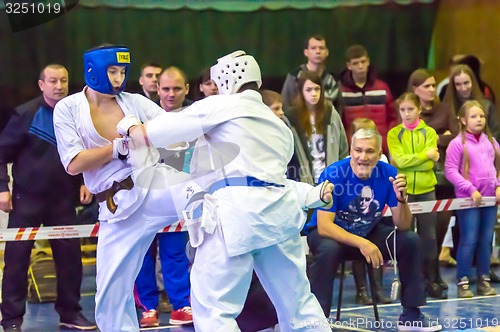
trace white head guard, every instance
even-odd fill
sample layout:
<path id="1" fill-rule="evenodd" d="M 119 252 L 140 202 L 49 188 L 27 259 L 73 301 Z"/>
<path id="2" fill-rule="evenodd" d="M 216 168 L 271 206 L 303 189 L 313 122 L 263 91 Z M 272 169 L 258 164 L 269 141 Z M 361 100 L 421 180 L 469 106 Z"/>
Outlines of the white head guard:
<path id="1" fill-rule="evenodd" d="M 259 89 L 262 83 L 260 68 L 253 56 L 247 54 L 243 51 L 239 50 L 218 59 L 216 64 L 211 67 L 210 75 L 217 85 L 220 94 L 233 94 L 237 92 L 242 85 L 251 82 L 257 82 Z"/>

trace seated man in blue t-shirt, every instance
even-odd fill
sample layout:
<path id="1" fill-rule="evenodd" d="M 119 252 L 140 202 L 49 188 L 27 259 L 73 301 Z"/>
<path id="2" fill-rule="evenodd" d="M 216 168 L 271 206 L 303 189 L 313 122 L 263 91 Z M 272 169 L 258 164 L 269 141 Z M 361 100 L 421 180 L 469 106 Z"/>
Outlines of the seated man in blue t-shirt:
<path id="1" fill-rule="evenodd" d="M 441 327 L 436 320 L 431 321 L 421 313 L 419 307 L 426 304 L 426 299 L 423 280 L 420 269 L 421 259 L 420 240 L 417 234 L 409 230 L 411 223 L 412 215 L 407 203 L 407 186 L 404 174 L 397 174 L 396 168 L 384 162 L 380 162 L 382 138 L 376 130 L 368 129 L 360 129 L 352 136 L 351 157 L 332 164 L 325 169 L 319 179 L 319 183 L 328 180 L 334 184 L 333 206 L 329 209 L 317 209 L 313 215 L 310 223 L 306 226 L 308 230 L 307 240 L 314 257 L 310 279 L 312 292 L 316 295 L 327 317 L 329 316 L 332 303 L 333 283 L 339 263 L 346 259 L 364 259 L 375 268 L 381 267 L 385 259 L 390 257 L 386 245 L 386 239 L 394 229 L 380 222 L 385 204 L 391 209 L 394 223 L 397 227 L 396 248 L 400 280 L 402 285 L 401 300 L 403 310 L 398 323 L 398 330 L 425 331 L 439 331 Z M 394 251 L 393 234 L 388 242 L 392 256 Z"/>

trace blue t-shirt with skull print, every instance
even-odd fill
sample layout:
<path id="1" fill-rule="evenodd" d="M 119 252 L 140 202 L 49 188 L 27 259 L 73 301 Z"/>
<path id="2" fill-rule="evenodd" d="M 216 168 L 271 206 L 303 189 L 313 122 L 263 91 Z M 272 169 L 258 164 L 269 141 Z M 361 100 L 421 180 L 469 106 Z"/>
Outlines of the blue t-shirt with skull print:
<path id="1" fill-rule="evenodd" d="M 333 197 L 333 204 L 331 208 L 322 210 L 336 213 L 334 223 L 349 232 L 356 235 L 363 237 L 369 234 L 382 217 L 382 213 L 386 204 L 390 207 L 395 207 L 398 203 L 393 187 L 389 177 L 395 178 L 397 174 L 397 169 L 391 165 L 384 162 L 378 161 L 369 179 L 363 180 L 357 177 L 354 173 L 350 165 L 350 157 L 330 165 L 323 171 L 319 179 L 319 183 L 327 180 L 334 184 Z M 317 211 L 314 211 L 311 220 L 305 227 L 309 228 L 317 226 Z"/>

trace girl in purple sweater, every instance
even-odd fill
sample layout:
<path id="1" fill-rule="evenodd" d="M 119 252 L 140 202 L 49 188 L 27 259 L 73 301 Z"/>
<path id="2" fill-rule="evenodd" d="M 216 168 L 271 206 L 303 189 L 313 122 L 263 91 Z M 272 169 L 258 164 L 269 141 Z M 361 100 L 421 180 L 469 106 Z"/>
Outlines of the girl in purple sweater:
<path id="1" fill-rule="evenodd" d="M 478 281 L 477 286 L 477 295 L 483 296 L 496 295 L 496 290 L 490 286 L 489 271 L 492 239 L 497 213 L 497 206 L 479 208 L 483 196 L 495 196 L 498 203 L 500 199 L 500 181 L 499 177 L 500 147 L 498 143 L 492 136 L 486 122 L 486 113 L 483 107 L 478 101 L 466 101 L 460 109 L 458 115 L 460 122 L 460 133 L 450 143 L 446 151 L 445 173 L 447 178 L 455 187 L 455 194 L 457 198 L 470 197 L 477 207 L 463 210 L 457 210 L 457 218 L 460 230 L 460 236 L 457 254 L 457 298 L 469 298 L 475 296 L 469 288 L 469 282 L 474 256 L 476 260 Z"/>

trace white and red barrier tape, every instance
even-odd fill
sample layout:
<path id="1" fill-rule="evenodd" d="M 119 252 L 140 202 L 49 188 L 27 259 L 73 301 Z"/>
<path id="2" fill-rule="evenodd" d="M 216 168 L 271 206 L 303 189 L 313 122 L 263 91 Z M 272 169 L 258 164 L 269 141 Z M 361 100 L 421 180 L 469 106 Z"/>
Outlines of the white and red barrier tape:
<path id="1" fill-rule="evenodd" d="M 98 235 L 99 225 L 94 223 L 93 225 L 76 225 L 72 226 L 40 227 L 14 228 L 0 229 L 0 241 L 11 241 L 32 240 L 53 239 L 95 237 Z M 458 198 L 456 199 L 450 199 L 409 203 L 410 210 L 414 214 L 459 210 L 473 207 L 471 198 Z M 159 231 L 159 233 L 170 232 L 175 232 L 186 231 L 183 219 Z M 480 207 L 491 206 L 495 206 L 495 197 L 483 197 Z M 391 211 L 386 204 L 382 216 L 391 216 Z"/>
<path id="2" fill-rule="evenodd" d="M 409 207 L 413 215 L 414 214 L 419 214 L 435 212 L 449 211 L 465 209 L 469 208 L 474 207 L 473 203 L 471 198 L 457 198 L 453 199 L 448 199 L 432 201 L 415 202 L 409 203 Z M 482 201 L 480 207 L 492 206 L 496 205 L 495 197 L 488 197 L 484 196 L 486 197 L 482 197 Z M 392 215 L 390 208 L 386 205 L 383 211 L 383 217 L 390 216 Z"/>
<path id="3" fill-rule="evenodd" d="M 0 229 L 0 241 L 13 241 L 32 240 L 55 239 L 82 238 L 87 237 L 96 237 L 98 234 L 99 224 L 92 224 L 90 225 L 56 226 L 57 227 L 37 227 L 15 228 Z M 170 232 L 175 232 L 186 231 L 184 224 L 184 220 L 181 220 L 159 231 L 159 233 Z"/>

